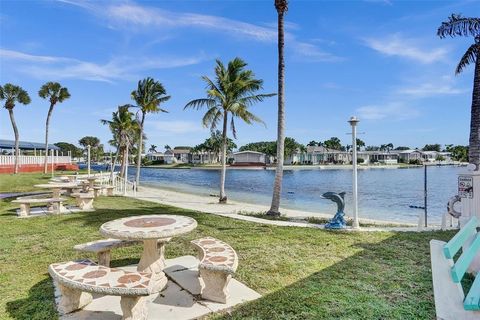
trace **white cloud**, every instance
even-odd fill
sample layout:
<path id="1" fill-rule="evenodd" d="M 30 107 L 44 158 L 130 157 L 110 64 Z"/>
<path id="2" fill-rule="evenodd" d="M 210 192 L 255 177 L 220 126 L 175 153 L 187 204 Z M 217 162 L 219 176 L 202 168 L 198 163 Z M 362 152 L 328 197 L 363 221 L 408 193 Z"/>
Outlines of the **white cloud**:
<path id="1" fill-rule="evenodd" d="M 421 98 L 434 96 L 445 95 L 454 95 L 463 93 L 469 90 L 456 88 L 449 84 L 426 83 L 414 86 L 402 88 L 397 91 L 398 93 L 414 97 Z"/>
<path id="2" fill-rule="evenodd" d="M 307 59 L 311 61 L 328 62 L 334 62 L 344 60 L 343 58 L 339 57 L 327 52 L 323 51 L 318 47 L 312 44 L 303 42 L 297 42 L 294 48 L 295 54 L 300 55 L 303 59 Z"/>
<path id="3" fill-rule="evenodd" d="M 356 111 L 360 119 L 369 120 L 405 120 L 417 117 L 420 114 L 419 111 L 403 103 L 388 103 L 384 105 L 369 105 L 360 107 Z"/>
<path id="4" fill-rule="evenodd" d="M 271 42 L 276 40 L 276 29 L 256 25 L 218 16 L 189 13 L 181 13 L 164 10 L 158 8 L 142 6 L 134 3 L 120 3 L 116 2 L 105 7 L 96 7 L 95 13 L 106 17 L 110 23 L 115 24 L 116 27 L 129 28 L 133 26 L 148 27 L 155 26 L 160 28 L 173 27 L 196 27 L 215 30 L 225 32 L 229 34 L 244 36 L 260 41 L 266 41 Z"/>
<path id="5" fill-rule="evenodd" d="M 448 75 L 442 76 L 429 76 L 429 78 L 425 80 L 418 80 L 412 84 L 407 86 L 398 88 L 395 93 L 412 97 L 413 98 L 420 98 L 440 96 L 447 95 L 452 95 L 461 94 L 469 91 L 469 89 L 455 87 L 455 78 Z"/>
<path id="6" fill-rule="evenodd" d="M 72 59 L 60 57 L 47 56 L 35 55 L 28 54 L 21 52 L 5 49 L 0 48 L 0 57 L 6 59 L 10 59 L 27 61 L 34 62 L 41 62 L 50 63 L 76 61 L 75 59 Z"/>
<path id="7" fill-rule="evenodd" d="M 131 2 L 111 2 L 106 5 L 96 2 L 89 2 L 82 0 L 56 0 L 66 3 L 78 6 L 86 9 L 98 16 L 102 17 L 108 21 L 109 26 L 119 29 L 125 29 L 129 31 L 136 30 L 152 31 L 152 27 L 160 33 L 164 32 L 170 28 L 196 28 L 225 33 L 229 36 L 243 37 L 251 40 L 269 43 L 275 43 L 277 40 L 277 29 L 276 24 L 265 24 L 263 26 L 218 16 L 201 14 L 169 11 L 150 6 L 145 6 Z M 297 40 L 294 34 L 287 31 L 284 36 L 289 43 L 289 47 L 293 48 L 295 54 L 307 58 L 302 61 L 319 62 L 329 62 L 338 61 L 342 59 L 332 54 L 324 51 L 317 46 L 309 42 L 301 41 Z M 286 30 L 294 30 L 300 27 L 292 23 L 286 23 Z"/>
<path id="8" fill-rule="evenodd" d="M 56 79 L 62 79 L 69 78 L 87 80 L 112 82 L 116 80 L 136 78 L 138 73 L 144 70 L 173 68 L 196 64 L 207 59 L 204 54 L 200 54 L 194 57 L 170 57 L 166 56 L 162 57 L 120 57 L 112 59 L 104 64 L 100 64 L 71 58 L 51 56 L 34 55 L 12 50 L 0 49 L 0 56 L 2 64 L 9 60 L 18 62 L 18 66 L 16 69 L 33 77 L 43 79 L 47 78 Z"/>
<path id="9" fill-rule="evenodd" d="M 185 121 L 181 120 L 171 121 L 157 120 L 159 121 L 151 121 L 147 120 L 146 125 L 155 131 L 150 132 L 153 135 L 157 134 L 164 135 L 174 135 L 207 131 L 209 130 L 202 127 L 201 122 Z"/>
<path id="10" fill-rule="evenodd" d="M 394 34 L 387 37 L 375 39 L 376 38 L 368 38 L 364 40 L 366 45 L 372 49 L 388 56 L 396 56 L 416 61 L 421 63 L 428 64 L 444 60 L 448 51 L 444 48 L 424 48 L 419 45 L 420 40 L 409 39 L 404 37 L 399 34 Z"/>

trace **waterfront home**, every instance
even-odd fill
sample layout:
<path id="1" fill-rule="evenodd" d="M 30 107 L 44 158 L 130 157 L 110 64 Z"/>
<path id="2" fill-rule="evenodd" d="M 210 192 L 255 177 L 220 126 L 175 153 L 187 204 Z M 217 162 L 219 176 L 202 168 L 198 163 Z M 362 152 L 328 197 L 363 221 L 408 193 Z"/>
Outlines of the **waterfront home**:
<path id="1" fill-rule="evenodd" d="M 164 159 L 164 163 L 167 164 L 172 164 L 176 162 L 176 157 L 175 159 L 174 153 L 171 149 L 167 149 L 164 153 L 163 157 Z"/>
<path id="2" fill-rule="evenodd" d="M 414 150 L 410 149 L 411 150 L 403 150 L 398 152 L 399 158 L 400 161 L 401 159 L 401 162 L 408 163 L 411 161 L 423 161 L 422 151 L 418 150 Z"/>
<path id="3" fill-rule="evenodd" d="M 211 152 L 205 151 L 196 151 L 198 152 L 193 152 L 191 155 L 191 163 L 196 164 L 209 164 L 218 163 L 218 155 L 215 154 Z"/>
<path id="4" fill-rule="evenodd" d="M 152 152 L 154 153 L 149 153 L 145 155 L 145 158 L 149 160 L 150 161 L 164 161 L 164 153 L 160 152 Z"/>
<path id="5" fill-rule="evenodd" d="M 179 163 L 190 163 L 192 162 L 192 158 L 191 147 L 183 146 L 177 146 L 172 150 L 175 159 L 174 162 Z"/>
<path id="6" fill-rule="evenodd" d="M 239 151 L 241 152 L 236 152 L 232 154 L 233 160 L 233 165 L 238 166 L 262 166 L 266 165 L 266 154 L 260 152 L 252 151 Z"/>

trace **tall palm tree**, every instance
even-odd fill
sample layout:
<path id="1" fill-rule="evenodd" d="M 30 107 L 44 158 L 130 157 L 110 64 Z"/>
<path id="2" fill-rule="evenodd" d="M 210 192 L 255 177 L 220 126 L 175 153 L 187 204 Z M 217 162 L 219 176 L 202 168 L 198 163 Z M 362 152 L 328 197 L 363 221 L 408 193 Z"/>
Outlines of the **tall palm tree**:
<path id="1" fill-rule="evenodd" d="M 472 36 L 475 42 L 467 49 L 457 66 L 455 72 L 458 76 L 469 64 L 475 64 L 472 98 L 469 146 L 469 162 L 475 165 L 478 172 L 480 169 L 480 18 L 470 18 L 455 14 L 452 14 L 447 21 L 442 23 L 438 29 L 437 34 L 440 38 L 460 36 Z"/>
<path id="2" fill-rule="evenodd" d="M 61 103 L 70 97 L 70 93 L 66 87 L 62 87 L 60 83 L 56 82 L 47 82 L 41 87 L 38 93 L 41 98 L 45 99 L 49 99 L 50 105 L 47 116 L 46 120 L 45 143 L 45 149 L 44 172 L 46 175 L 48 166 L 47 163 L 48 157 L 47 159 L 48 153 L 48 142 L 49 126 L 50 118 L 54 108 L 57 103 Z"/>
<path id="3" fill-rule="evenodd" d="M 157 146 L 152 144 L 150 147 L 149 152 L 154 153 L 158 152 L 157 151 L 156 148 L 157 150 Z"/>
<path id="4" fill-rule="evenodd" d="M 165 110 L 160 108 L 159 105 L 169 100 L 171 97 L 166 95 L 166 91 L 162 84 L 149 77 L 139 81 L 136 90 L 131 93 L 132 98 L 140 109 L 140 116 L 139 125 L 140 131 L 138 147 L 136 178 L 136 185 L 139 185 L 141 158 L 143 143 L 144 121 L 147 113 L 168 112 Z"/>
<path id="5" fill-rule="evenodd" d="M 271 206 L 266 215 L 279 216 L 280 214 L 280 203 L 283 175 L 284 150 L 285 134 L 285 102 L 284 95 L 285 91 L 284 86 L 285 79 L 284 78 L 285 69 L 284 54 L 284 15 L 288 8 L 288 0 L 275 0 L 274 4 L 278 15 L 278 107 L 277 142 L 277 160 L 276 169 Z"/>
<path id="6" fill-rule="evenodd" d="M 263 80 L 259 79 L 255 79 L 254 73 L 250 70 L 244 70 L 247 65 L 241 58 L 236 58 L 229 62 L 227 68 L 220 60 L 216 60 L 215 75 L 215 81 L 204 75 L 202 79 L 207 85 L 207 97 L 190 101 L 184 108 L 200 109 L 206 106 L 207 110 L 203 117 L 202 121 L 203 127 L 209 127 L 212 132 L 216 130 L 218 124 L 222 122 L 222 143 L 221 160 L 222 166 L 220 182 L 220 192 L 219 203 L 227 203 L 227 197 L 225 191 L 226 161 L 228 118 L 231 117 L 230 125 L 234 138 L 236 138 L 236 132 L 234 119 L 239 118 L 249 124 L 256 122 L 264 123 L 261 119 L 248 110 L 254 103 L 263 101 L 267 97 L 272 96 L 276 94 L 255 94 L 258 90 L 262 89 L 263 84 Z"/>
<path id="7" fill-rule="evenodd" d="M 17 174 L 19 165 L 18 161 L 19 153 L 19 134 L 17 126 L 15 121 L 13 109 L 14 109 L 16 103 L 20 103 L 24 105 L 30 104 L 31 100 L 28 94 L 24 89 L 19 86 L 14 85 L 10 83 L 6 83 L 2 88 L 0 85 L 0 100 L 5 100 L 4 108 L 8 110 L 14 133 L 15 139 L 15 152 L 14 173 Z"/>
<path id="8" fill-rule="evenodd" d="M 134 118 L 134 114 L 129 111 L 129 105 L 118 106 L 118 111 L 112 113 L 112 120 L 100 120 L 103 125 L 108 125 L 113 135 L 113 141 L 110 141 L 111 144 L 117 146 L 117 154 L 122 154 L 122 162 L 120 172 L 121 176 L 125 177 L 125 170 L 128 163 L 128 156 L 129 150 L 134 144 L 138 137 L 140 128 L 139 129 L 139 124 Z"/>

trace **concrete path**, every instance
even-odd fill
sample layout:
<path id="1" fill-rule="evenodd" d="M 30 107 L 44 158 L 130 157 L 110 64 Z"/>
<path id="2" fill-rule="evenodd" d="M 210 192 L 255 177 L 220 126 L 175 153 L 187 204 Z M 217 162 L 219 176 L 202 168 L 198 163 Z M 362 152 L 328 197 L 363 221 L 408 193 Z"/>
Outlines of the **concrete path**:
<path id="1" fill-rule="evenodd" d="M 265 206 L 237 202 L 229 200 L 228 204 L 219 204 L 216 197 L 210 197 L 183 193 L 164 189 L 141 187 L 135 196 L 127 195 L 138 199 L 172 206 L 190 210 L 199 211 L 235 219 L 257 223 L 279 226 L 316 228 L 323 229 L 325 225 L 311 224 L 311 223 L 263 219 L 238 213 L 259 213 L 266 212 L 269 208 Z M 353 231 L 376 232 L 381 231 L 410 232 L 440 230 L 440 226 L 435 226 L 421 230 L 414 224 L 408 224 L 385 221 L 381 221 L 366 219 L 360 219 L 360 223 L 377 224 L 380 226 L 367 227 L 363 227 L 358 230 L 350 228 L 344 229 L 347 231 Z M 332 219 L 332 214 L 318 213 L 312 213 L 298 210 L 282 209 L 282 214 L 288 217 L 298 219 L 315 216 L 315 217 Z"/>

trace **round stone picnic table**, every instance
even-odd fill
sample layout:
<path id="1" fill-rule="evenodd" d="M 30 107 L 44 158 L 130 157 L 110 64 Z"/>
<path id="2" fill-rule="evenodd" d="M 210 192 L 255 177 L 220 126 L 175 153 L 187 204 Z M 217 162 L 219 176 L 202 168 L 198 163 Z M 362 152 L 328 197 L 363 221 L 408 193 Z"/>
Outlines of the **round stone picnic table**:
<path id="1" fill-rule="evenodd" d="M 74 188 L 78 186 L 78 184 L 76 183 L 49 183 L 47 184 L 41 184 L 35 185 L 35 187 L 49 189 L 51 189 L 53 198 L 59 198 L 61 194 L 61 191 L 65 188 Z"/>
<path id="2" fill-rule="evenodd" d="M 100 233 L 104 236 L 117 239 L 143 241 L 144 247 L 140 261 L 136 269 L 140 272 L 149 272 L 153 274 L 152 277 L 156 283 L 155 287 L 156 291 L 161 291 L 167 283 L 167 279 L 163 271 L 165 267 L 165 260 L 164 255 L 165 245 L 172 237 L 187 233 L 193 230 L 197 227 L 197 222 L 193 218 L 177 215 L 165 215 L 160 214 L 156 215 L 149 215 L 135 216 L 118 219 L 104 223 L 100 228 Z"/>

